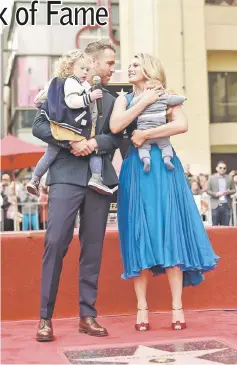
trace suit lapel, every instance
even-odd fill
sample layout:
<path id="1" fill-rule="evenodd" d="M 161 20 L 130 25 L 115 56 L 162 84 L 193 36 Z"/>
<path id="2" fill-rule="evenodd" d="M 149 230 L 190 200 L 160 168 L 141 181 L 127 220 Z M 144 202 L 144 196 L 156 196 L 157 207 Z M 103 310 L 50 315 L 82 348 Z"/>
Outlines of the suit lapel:
<path id="1" fill-rule="evenodd" d="M 216 183 L 216 191 L 219 192 L 219 178 L 217 174 Z"/>
<path id="2" fill-rule="evenodd" d="M 227 175 L 225 176 L 226 184 L 226 188 L 227 190 L 230 189 L 229 183 L 229 179 Z"/>
<path id="3" fill-rule="evenodd" d="M 98 117 L 96 123 L 96 134 L 100 134 L 101 133 L 105 122 L 109 112 L 108 94 L 108 93 L 103 91 L 103 117 L 101 118 Z"/>

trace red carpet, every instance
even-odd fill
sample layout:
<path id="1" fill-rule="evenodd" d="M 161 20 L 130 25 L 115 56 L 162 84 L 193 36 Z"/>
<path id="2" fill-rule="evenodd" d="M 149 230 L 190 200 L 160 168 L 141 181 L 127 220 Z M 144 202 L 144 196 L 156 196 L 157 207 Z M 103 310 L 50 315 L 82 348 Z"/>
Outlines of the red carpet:
<path id="1" fill-rule="evenodd" d="M 170 309 L 171 300 L 166 275 L 157 279 L 151 278 L 148 290 L 149 307 L 152 312 L 163 311 L 163 313 L 150 315 L 151 331 L 138 333 L 134 328 L 135 319 L 134 312 L 136 304 L 132 281 L 120 280 L 122 269 L 119 247 L 118 233 L 114 231 L 106 232 L 102 266 L 99 285 L 99 295 L 97 303 L 98 313 L 105 316 L 98 320 L 108 329 L 110 336 L 102 339 L 78 333 L 78 319 L 63 319 L 67 317 L 75 317 L 78 312 L 78 269 L 79 243 L 76 234 L 73 240 L 68 254 L 65 259 L 54 317 L 63 318 L 53 320 L 56 341 L 48 343 L 39 343 L 34 340 L 38 321 L 26 319 L 37 318 L 39 310 L 41 263 L 43 251 L 43 233 L 30 233 L 2 235 L 2 364 L 65 364 L 92 365 L 131 364 L 172 363 L 176 365 L 193 364 L 192 360 L 195 356 L 195 364 L 208 364 L 212 365 L 229 364 L 237 364 L 237 312 L 229 310 L 237 308 L 237 273 L 236 269 L 237 253 L 236 249 L 237 229 L 232 227 L 221 228 L 209 227 L 207 231 L 216 252 L 221 258 L 217 268 L 206 275 L 206 280 L 198 288 L 185 288 L 183 298 L 188 329 L 178 332 L 170 330 L 171 313 L 164 312 Z M 214 311 L 193 311 L 198 309 L 214 309 Z M 107 316 L 113 313 L 117 316 Z"/>
<path id="2" fill-rule="evenodd" d="M 20 321 L 16 322 L 12 321 L 2 323 L 2 364 L 66 364 L 70 363 L 62 351 L 86 349 L 90 348 L 97 349 L 119 347 L 122 353 L 124 347 L 131 345 L 137 345 L 160 344 L 164 347 L 171 343 L 176 343 L 173 357 L 177 355 L 175 351 L 180 351 L 180 346 L 183 347 L 185 343 L 192 341 L 197 344 L 201 342 L 203 350 L 208 348 L 206 344 L 212 344 L 216 341 L 221 341 L 221 345 L 224 349 L 218 364 L 237 364 L 237 319 L 236 312 L 220 311 L 197 312 L 186 311 L 186 319 L 188 327 L 186 330 L 177 332 L 171 330 L 170 325 L 171 317 L 170 313 L 154 314 L 150 315 L 150 320 L 152 327 L 151 331 L 145 332 L 138 332 L 134 330 L 135 316 L 100 317 L 100 323 L 106 326 L 111 336 L 105 338 L 97 338 L 78 333 L 78 319 L 60 319 L 54 320 L 54 331 L 56 335 L 56 341 L 49 343 L 39 343 L 34 340 L 35 333 L 37 325 L 37 321 Z M 85 362 L 74 362 L 75 363 L 81 364 Z M 101 364 L 107 364 L 106 360 Z M 214 364 L 208 361 L 207 363 Z"/>

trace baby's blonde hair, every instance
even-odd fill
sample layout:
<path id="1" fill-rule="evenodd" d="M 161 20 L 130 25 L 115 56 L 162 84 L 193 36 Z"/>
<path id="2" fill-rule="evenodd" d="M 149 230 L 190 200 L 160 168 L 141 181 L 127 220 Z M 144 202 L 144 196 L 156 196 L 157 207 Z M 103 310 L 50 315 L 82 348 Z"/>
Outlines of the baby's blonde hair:
<path id="1" fill-rule="evenodd" d="M 76 50 L 72 50 L 65 53 L 55 62 L 53 76 L 56 77 L 64 79 L 65 78 L 72 76 L 73 72 L 72 73 L 74 63 L 81 58 L 82 62 L 84 60 L 86 56 L 84 52 L 83 51 L 79 49 L 74 49 Z"/>
<path id="2" fill-rule="evenodd" d="M 149 80 L 149 79 L 156 80 L 160 81 L 164 89 L 165 87 L 166 89 L 166 77 L 164 69 L 159 59 L 151 55 L 144 53 L 139 53 L 134 56 L 136 59 L 137 57 L 140 62 L 145 78 Z"/>

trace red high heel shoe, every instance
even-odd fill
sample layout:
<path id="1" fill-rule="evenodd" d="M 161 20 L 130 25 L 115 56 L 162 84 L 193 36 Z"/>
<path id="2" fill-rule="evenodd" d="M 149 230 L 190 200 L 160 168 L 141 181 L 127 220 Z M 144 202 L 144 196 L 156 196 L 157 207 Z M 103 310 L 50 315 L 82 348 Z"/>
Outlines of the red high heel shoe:
<path id="1" fill-rule="evenodd" d="M 175 323 L 172 323 L 172 330 L 182 330 L 187 328 L 185 327 L 187 327 L 185 322 L 176 321 Z M 179 309 L 171 309 L 174 311 L 180 311 L 184 309 L 181 308 Z"/>
<path id="2" fill-rule="evenodd" d="M 150 330 L 150 325 L 151 324 L 147 323 L 141 322 L 143 323 L 135 324 L 135 329 L 138 331 L 146 331 Z M 138 309 L 138 311 L 148 311 L 148 308 L 144 309 Z"/>

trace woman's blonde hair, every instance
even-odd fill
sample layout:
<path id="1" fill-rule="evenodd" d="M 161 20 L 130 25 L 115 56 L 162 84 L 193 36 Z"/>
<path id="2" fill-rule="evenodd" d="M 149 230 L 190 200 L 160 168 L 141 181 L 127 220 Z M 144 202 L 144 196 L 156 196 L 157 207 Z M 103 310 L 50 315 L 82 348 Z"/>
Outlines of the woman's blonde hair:
<path id="1" fill-rule="evenodd" d="M 143 72 L 144 75 L 146 79 L 158 80 L 162 84 L 163 88 L 166 88 L 166 77 L 164 69 L 159 59 L 155 57 L 145 53 L 139 53 L 134 56 L 134 57 L 138 59 L 140 62 Z"/>
<path id="2" fill-rule="evenodd" d="M 167 90 L 166 76 L 163 65 L 162 64 L 159 59 L 151 55 L 144 53 L 139 53 L 134 56 L 134 57 L 138 59 L 141 65 L 143 72 L 144 75 L 147 80 L 155 81 L 159 81 L 164 89 L 163 91 L 166 92 L 174 94 L 176 93 L 172 90 Z M 167 108 L 166 116 L 168 121 L 172 121 L 172 107 Z"/>
<path id="3" fill-rule="evenodd" d="M 74 49 L 76 50 L 72 50 L 65 53 L 55 62 L 53 76 L 56 77 L 61 78 L 65 78 L 69 77 L 73 74 L 72 72 L 73 66 L 76 61 L 80 59 L 83 61 L 85 59 L 86 55 L 83 51 L 79 49 Z"/>

